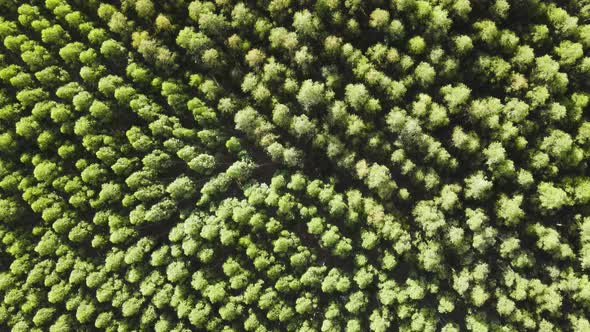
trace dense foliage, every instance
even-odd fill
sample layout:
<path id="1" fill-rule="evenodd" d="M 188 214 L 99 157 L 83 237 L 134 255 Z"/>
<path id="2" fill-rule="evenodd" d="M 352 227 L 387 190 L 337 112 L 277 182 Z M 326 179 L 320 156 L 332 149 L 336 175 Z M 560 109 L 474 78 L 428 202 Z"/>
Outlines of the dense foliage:
<path id="1" fill-rule="evenodd" d="M 167 0 L 0 0 L 0 331 L 325 331 L 590 331 L 590 178 L 587 170 L 590 145 L 590 2 L 583 0 Z"/>

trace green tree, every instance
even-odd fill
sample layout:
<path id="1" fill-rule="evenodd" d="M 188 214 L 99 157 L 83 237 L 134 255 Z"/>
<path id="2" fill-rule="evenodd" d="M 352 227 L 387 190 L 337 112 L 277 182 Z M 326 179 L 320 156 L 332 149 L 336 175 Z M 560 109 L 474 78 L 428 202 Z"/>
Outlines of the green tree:
<path id="1" fill-rule="evenodd" d="M 539 197 L 540 205 L 543 209 L 550 210 L 560 209 L 562 207 L 570 204 L 570 199 L 566 192 L 562 189 L 558 187 L 551 183 L 546 182 L 542 182 L 538 185 L 537 190 Z"/>
<path id="2" fill-rule="evenodd" d="M 305 80 L 302 84 L 298 94 L 297 95 L 297 99 L 304 109 L 308 111 L 313 107 L 320 105 L 326 102 L 328 94 L 326 94 L 325 88 L 324 84 L 312 81 L 313 80 Z"/>

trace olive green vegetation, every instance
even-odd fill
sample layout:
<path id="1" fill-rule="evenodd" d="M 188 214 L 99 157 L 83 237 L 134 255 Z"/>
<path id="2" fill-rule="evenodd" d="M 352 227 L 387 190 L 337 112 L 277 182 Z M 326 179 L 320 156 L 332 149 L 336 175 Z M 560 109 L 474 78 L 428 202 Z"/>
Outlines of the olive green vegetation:
<path id="1" fill-rule="evenodd" d="M 590 331 L 590 109 L 590 2 L 585 0 L 167 0 L 0 0 L 0 331 L 53 332 L 82 331 L 315 331 L 319 332 L 410 331 Z"/>

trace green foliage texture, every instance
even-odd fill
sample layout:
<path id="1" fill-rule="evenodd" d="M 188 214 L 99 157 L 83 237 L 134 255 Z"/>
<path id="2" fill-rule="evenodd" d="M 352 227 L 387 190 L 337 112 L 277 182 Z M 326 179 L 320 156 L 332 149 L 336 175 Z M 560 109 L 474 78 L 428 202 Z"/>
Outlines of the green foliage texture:
<path id="1" fill-rule="evenodd" d="M 177 332 L 191 331 L 426 332 L 590 331 L 590 55 L 590 0 L 0 0 L 0 332 L 136 331 Z"/>

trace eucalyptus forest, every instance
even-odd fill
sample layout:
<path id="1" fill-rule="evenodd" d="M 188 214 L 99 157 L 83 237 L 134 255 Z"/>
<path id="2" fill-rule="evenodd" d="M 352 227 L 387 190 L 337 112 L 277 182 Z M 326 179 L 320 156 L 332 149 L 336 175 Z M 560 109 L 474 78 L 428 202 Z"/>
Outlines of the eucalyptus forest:
<path id="1" fill-rule="evenodd" d="M 0 331 L 27 332 L 109 331 L 330 332 L 427 332 L 590 331 L 590 55 L 590 0 L 0 0 Z"/>

